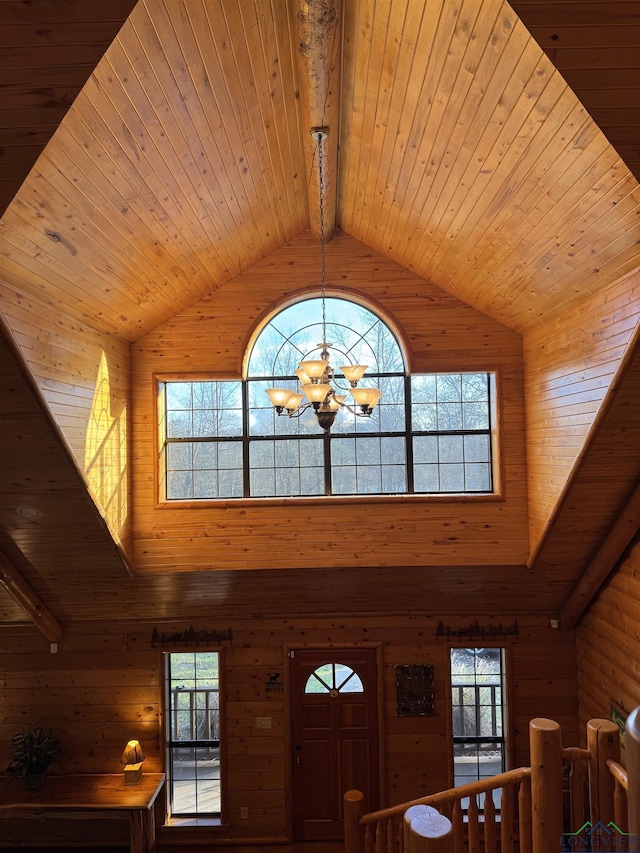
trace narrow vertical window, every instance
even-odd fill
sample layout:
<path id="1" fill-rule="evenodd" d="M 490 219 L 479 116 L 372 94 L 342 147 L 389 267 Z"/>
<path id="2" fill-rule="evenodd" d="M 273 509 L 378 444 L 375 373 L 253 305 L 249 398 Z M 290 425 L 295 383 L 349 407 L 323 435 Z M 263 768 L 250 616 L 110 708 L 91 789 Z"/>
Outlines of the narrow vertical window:
<path id="1" fill-rule="evenodd" d="M 215 817 L 221 814 L 219 652 L 182 652 L 166 654 L 167 713 L 166 717 L 167 773 L 171 815 L 175 817 L 186 816 Z"/>
<path id="2" fill-rule="evenodd" d="M 451 652 L 451 671 L 454 771 L 456 786 L 489 778 L 504 771 L 506 762 L 504 716 L 504 651 L 499 648 L 453 648 Z"/>

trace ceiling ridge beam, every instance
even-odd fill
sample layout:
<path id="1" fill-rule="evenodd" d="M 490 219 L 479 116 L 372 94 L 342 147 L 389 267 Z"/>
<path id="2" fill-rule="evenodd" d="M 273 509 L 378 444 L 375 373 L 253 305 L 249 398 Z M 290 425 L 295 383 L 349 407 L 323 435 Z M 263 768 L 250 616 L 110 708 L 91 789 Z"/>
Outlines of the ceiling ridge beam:
<path id="1" fill-rule="evenodd" d="M 310 134 L 314 128 L 323 128 L 328 134 L 323 146 L 323 179 L 324 232 L 327 242 L 332 239 L 336 225 L 337 173 L 342 43 L 342 0 L 294 0 L 292 7 L 297 33 L 296 65 L 300 103 L 300 118 L 307 176 L 307 188 L 310 229 L 313 236 L 320 239 L 320 194 L 316 139 Z"/>

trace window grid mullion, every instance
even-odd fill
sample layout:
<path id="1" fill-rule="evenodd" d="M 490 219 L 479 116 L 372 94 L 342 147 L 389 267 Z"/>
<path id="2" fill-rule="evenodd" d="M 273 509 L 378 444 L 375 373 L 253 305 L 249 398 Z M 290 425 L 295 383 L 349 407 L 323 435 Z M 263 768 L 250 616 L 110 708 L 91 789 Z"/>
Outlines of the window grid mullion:
<path id="1" fill-rule="evenodd" d="M 252 497 L 251 456 L 252 442 L 268 441 L 273 443 L 283 441 L 296 442 L 298 450 L 297 475 L 298 484 L 292 484 L 293 494 L 310 495 L 321 493 L 325 495 L 410 494 L 436 495 L 445 489 L 442 479 L 442 466 L 440 441 L 436 441 L 435 458 L 436 471 L 431 475 L 438 480 L 431 485 L 427 481 L 422 487 L 422 491 L 416 492 L 417 466 L 434 464 L 428 459 L 416 463 L 415 439 L 428 437 L 459 436 L 463 442 L 459 457 L 462 468 L 462 478 L 459 489 L 459 494 L 484 494 L 492 491 L 493 477 L 491 458 L 491 425 L 492 417 L 490 401 L 482 395 L 479 402 L 487 407 L 486 417 L 490 427 L 479 429 L 437 429 L 425 430 L 413 429 L 412 377 L 406 374 L 402 378 L 399 374 L 379 372 L 371 375 L 372 380 L 390 377 L 401 378 L 404 395 L 403 409 L 404 415 L 404 429 L 400 430 L 355 431 L 351 432 L 322 433 L 322 473 L 318 491 L 303 491 L 301 474 L 306 468 L 300 460 L 303 440 L 318 441 L 319 434 L 297 433 L 251 435 L 249 416 L 250 382 L 260 381 L 262 377 L 253 377 L 238 382 L 242 402 L 241 425 L 241 435 L 170 436 L 165 438 L 165 445 L 183 445 L 195 448 L 200 445 L 216 444 L 216 453 L 209 452 L 208 462 L 200 468 L 195 460 L 183 459 L 183 464 L 165 472 L 165 481 L 177 480 L 177 492 L 167 500 L 182 500 L 189 499 L 186 489 L 190 489 L 191 499 L 237 498 L 241 496 L 245 498 Z M 379 474 L 363 486 L 363 478 L 369 466 L 367 460 L 355 458 L 353 463 L 347 462 L 347 466 L 353 465 L 353 475 L 356 484 L 353 491 L 345 490 L 336 492 L 333 467 L 334 447 L 333 442 L 343 439 L 353 439 L 357 445 L 369 438 L 377 439 L 379 458 L 373 462 Z M 481 470 L 470 485 L 468 479 L 472 472 L 466 469 L 474 462 L 467 460 L 469 449 L 463 439 L 467 436 L 486 436 L 489 442 L 487 458 L 479 457 L 477 461 L 489 469 L 484 476 Z M 382 438 L 396 438 L 401 440 L 404 448 L 404 459 L 395 460 L 395 453 L 385 461 L 381 454 Z M 241 444 L 241 452 L 229 468 L 220 468 L 234 458 L 234 451 L 225 452 L 225 462 L 219 459 L 220 448 L 233 443 Z M 190 394 L 192 410 L 186 412 L 191 431 L 195 430 L 193 413 L 198 404 L 192 387 Z M 220 478 L 225 473 L 224 481 L 238 484 L 236 493 L 224 493 L 225 485 Z M 436 393 L 433 398 L 426 396 L 425 403 L 437 405 L 441 390 L 436 383 Z M 206 494 L 206 482 L 203 478 L 207 473 L 215 493 Z M 451 379 L 455 379 L 460 386 L 464 380 L 464 374 L 447 374 Z M 403 465 L 405 489 L 401 488 L 398 465 Z M 257 492 L 258 496 L 279 496 L 275 487 L 273 495 L 267 494 L 269 484 L 263 493 Z M 492 387 L 489 374 L 481 374 L 486 377 L 488 393 Z M 216 422 L 211 429 L 212 434 L 223 427 Z M 463 406 L 462 393 L 459 389 L 459 401 L 453 400 Z M 196 477 L 201 470 L 200 483 L 196 487 Z M 397 407 L 398 401 L 394 396 L 390 404 Z M 444 374 L 424 374 L 436 378 Z M 243 471 L 238 470 L 241 456 Z M 215 409 L 211 411 L 211 417 L 217 417 Z M 183 487 L 180 483 L 181 475 L 185 483 Z M 383 402 L 379 411 L 385 411 Z M 304 482 L 309 482 L 309 478 L 305 475 Z M 270 468 L 267 460 L 266 472 Z M 163 416 L 167 418 L 166 408 Z M 217 479 L 213 484 L 214 474 Z M 256 412 L 262 411 L 261 406 Z"/>

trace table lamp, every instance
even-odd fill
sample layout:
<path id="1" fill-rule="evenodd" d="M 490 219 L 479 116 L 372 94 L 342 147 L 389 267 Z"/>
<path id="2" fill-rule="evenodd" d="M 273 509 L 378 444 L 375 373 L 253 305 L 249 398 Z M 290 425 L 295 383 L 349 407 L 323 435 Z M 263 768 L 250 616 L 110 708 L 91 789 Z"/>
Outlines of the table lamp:
<path id="1" fill-rule="evenodd" d="M 126 785 L 131 785 L 140 783 L 142 776 L 142 771 L 141 766 L 145 756 L 138 740 L 130 740 L 127 744 L 122 754 L 120 761 L 124 766 L 124 781 Z"/>

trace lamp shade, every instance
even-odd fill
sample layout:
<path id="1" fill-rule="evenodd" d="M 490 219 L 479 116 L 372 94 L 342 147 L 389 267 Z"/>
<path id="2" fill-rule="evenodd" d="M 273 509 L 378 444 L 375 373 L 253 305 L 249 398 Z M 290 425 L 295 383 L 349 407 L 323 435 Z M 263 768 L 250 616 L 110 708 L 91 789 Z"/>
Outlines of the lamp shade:
<path id="1" fill-rule="evenodd" d="M 367 369 L 367 365 L 346 365 L 339 367 L 339 369 L 350 383 L 357 383 L 362 377 Z"/>
<path id="2" fill-rule="evenodd" d="M 138 740 L 130 740 L 127 744 L 123 752 L 120 760 L 123 765 L 127 765 L 138 764 L 145 760 L 145 756 L 141 746 Z"/>
<path id="3" fill-rule="evenodd" d="M 329 384 L 318 383 L 316 384 L 303 385 L 302 390 L 311 403 L 322 403 L 325 399 L 328 393 L 332 390 Z"/>
<path id="4" fill-rule="evenodd" d="M 298 392 L 290 393 L 290 394 L 285 404 L 285 408 L 289 411 L 293 411 L 297 408 L 304 396 L 304 394 Z"/>
<path id="5" fill-rule="evenodd" d="M 358 405 L 372 409 L 375 407 L 382 395 L 378 388 L 352 388 L 351 393 Z"/>
<path id="6" fill-rule="evenodd" d="M 265 390 L 273 406 L 277 406 L 284 407 L 287 401 L 291 397 L 292 393 L 291 389 L 271 388 Z"/>
<path id="7" fill-rule="evenodd" d="M 323 375 L 328 364 L 325 360 L 309 360 L 300 362 L 299 368 L 302 369 L 311 380 L 320 379 Z"/>

